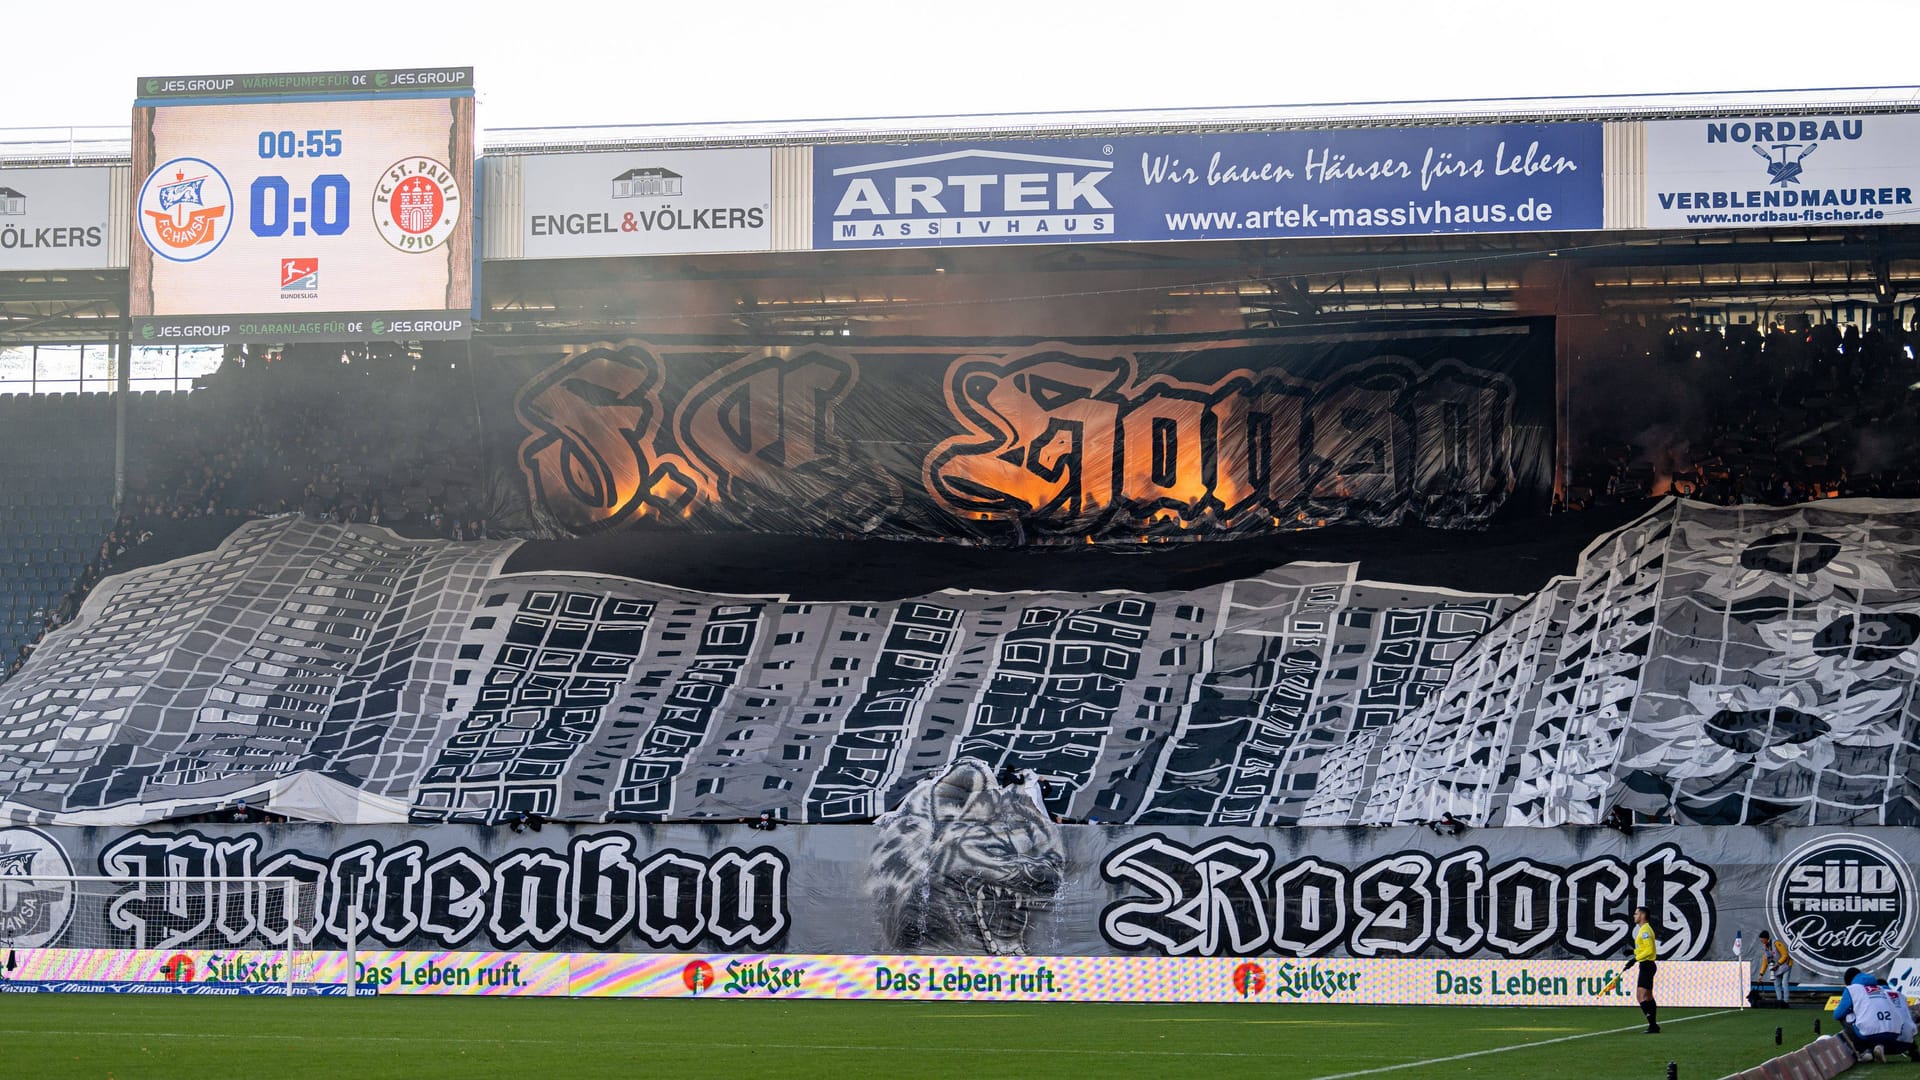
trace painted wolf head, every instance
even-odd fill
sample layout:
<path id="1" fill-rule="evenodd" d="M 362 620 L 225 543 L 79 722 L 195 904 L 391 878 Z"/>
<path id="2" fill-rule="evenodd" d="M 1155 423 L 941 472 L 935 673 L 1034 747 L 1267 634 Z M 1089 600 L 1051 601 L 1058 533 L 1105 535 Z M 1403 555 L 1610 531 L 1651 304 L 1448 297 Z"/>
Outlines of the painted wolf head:
<path id="1" fill-rule="evenodd" d="M 1027 784 L 1002 787 L 984 764 L 962 759 L 941 775 L 924 780 L 911 791 L 900 806 L 877 820 L 878 836 L 869 866 L 869 891 L 876 903 L 887 946 L 903 952 L 1025 954 L 1025 935 L 1033 915 L 1048 909 L 1063 880 L 1065 862 L 1059 832 Z"/>

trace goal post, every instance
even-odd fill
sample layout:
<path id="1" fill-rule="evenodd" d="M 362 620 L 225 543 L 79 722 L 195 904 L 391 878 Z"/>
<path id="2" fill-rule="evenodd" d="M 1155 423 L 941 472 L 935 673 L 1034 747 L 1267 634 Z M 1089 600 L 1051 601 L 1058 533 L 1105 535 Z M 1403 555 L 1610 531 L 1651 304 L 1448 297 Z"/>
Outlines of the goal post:
<path id="1" fill-rule="evenodd" d="M 0 874 L 0 950 L 6 955 L 0 978 L 9 990 L 38 989 L 247 994 L 353 994 L 357 967 L 358 911 L 332 913 L 323 909 L 320 881 L 288 876 L 173 875 L 158 877 L 62 876 L 17 872 Z"/>

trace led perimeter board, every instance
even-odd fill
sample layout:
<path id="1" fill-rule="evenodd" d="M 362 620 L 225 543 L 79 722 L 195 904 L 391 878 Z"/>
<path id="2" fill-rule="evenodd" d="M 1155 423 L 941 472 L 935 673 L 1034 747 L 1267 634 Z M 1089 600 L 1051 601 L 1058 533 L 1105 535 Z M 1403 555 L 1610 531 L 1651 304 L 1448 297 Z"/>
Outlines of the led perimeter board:
<path id="1" fill-rule="evenodd" d="M 474 102 L 472 68 L 427 68 L 284 74 L 141 78 L 133 111 L 131 290 L 130 321 L 135 342 L 275 342 L 466 338 L 470 335 L 475 271 L 473 224 L 478 209 L 473 180 Z"/>

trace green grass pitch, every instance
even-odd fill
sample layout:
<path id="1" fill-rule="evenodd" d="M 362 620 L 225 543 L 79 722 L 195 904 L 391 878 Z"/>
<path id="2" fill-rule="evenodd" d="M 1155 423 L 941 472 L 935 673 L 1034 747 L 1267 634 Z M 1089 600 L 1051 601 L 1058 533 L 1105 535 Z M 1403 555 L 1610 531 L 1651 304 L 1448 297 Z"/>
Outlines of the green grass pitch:
<path id="1" fill-rule="evenodd" d="M 1810 1041 L 1815 1012 L 1671 1010 L 1662 1015 L 1663 1035 L 1642 1035 L 1637 1011 L 1623 1008 L 1431 1008 L 1286 1005 L 1144 1005 L 726 1000 L 391 998 L 353 1000 L 79 995 L 9 995 L 0 999 L 0 1073 L 11 1077 L 216 1080 L 220 1078 L 515 1078 L 756 1077 L 838 1080 L 872 1077 L 977 1080 L 996 1077 L 1177 1078 L 1292 1080 L 1343 1076 L 1663 1080 L 1668 1061 L 1677 1063 L 1681 1080 L 1713 1080 Z M 1774 1028 L 1785 1027 L 1785 1047 L 1774 1047 Z"/>

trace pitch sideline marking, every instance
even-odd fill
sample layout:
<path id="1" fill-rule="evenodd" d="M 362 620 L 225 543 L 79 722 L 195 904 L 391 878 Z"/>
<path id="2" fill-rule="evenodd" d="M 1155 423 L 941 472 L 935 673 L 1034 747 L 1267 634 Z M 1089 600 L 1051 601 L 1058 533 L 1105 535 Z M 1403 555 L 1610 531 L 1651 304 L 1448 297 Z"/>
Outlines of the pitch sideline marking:
<path id="1" fill-rule="evenodd" d="M 1401 1063 L 1317 1077 L 1312 1080 L 1346 1080 L 1353 1077 L 1367 1076 L 1413 1068 L 1457 1061 L 1516 1050 L 1540 1047 L 1603 1035 L 1616 1034 L 1644 1029 L 1637 1024 L 1631 1026 L 1588 1032 L 1525 1043 L 1479 1050 L 1418 1061 Z M 1669 1020 L 1664 1026 L 1739 1012 L 1739 1009 L 1726 1009 Z"/>
<path id="2" fill-rule="evenodd" d="M 1291 1025 L 1325 1027 L 1378 1027 L 1389 1026 L 1385 1021 L 1335 1021 L 1313 1020 L 1261 1020 L 1236 1017 L 1168 1017 L 1140 1019 L 1137 1023 L 1214 1023 L 1248 1025 Z"/>
<path id="3" fill-rule="evenodd" d="M 739 1050 L 822 1050 L 903 1053 L 927 1050 L 958 1054 L 1039 1054 L 1062 1055 L 1250 1058 L 1271 1056 L 1267 1052 L 1026 1047 L 921 1047 L 901 1045 L 819 1044 L 708 1042 L 701 1043 L 622 1040 L 621 1046 L 630 1047 L 685 1049 L 703 1047 Z M 294 1041 L 334 1040 L 338 1036 L 302 1034 L 131 1031 L 95 1029 L 73 1030 L 35 1028 L 31 1029 L 0 1029 L 0 1036 L 28 1036 L 32 1035 L 186 1039 Z M 401 1043 L 455 1043 L 475 1046 L 536 1045 L 578 1045 L 578 1040 L 436 1036 L 379 1036 L 355 1035 L 351 1041 Z"/>
<path id="4" fill-rule="evenodd" d="M 229 1040 L 310 1041 L 333 1038 L 325 1035 L 303 1034 L 111 1031 L 96 1028 L 85 1030 L 27 1029 L 0 1029 L 0 1035 L 23 1036 L 36 1035 Z M 1225 1058 L 1264 1057 L 1265 1053 L 1228 1051 L 1058 1048 L 972 1047 L 925 1048 L 951 1053 L 1002 1054 L 1017 1053 L 1092 1056 L 1216 1057 Z M 1428 1060 L 1402 1063 L 1314 1078 L 1318 1080 L 1342 1080 L 1593 1037 L 1637 1030 L 1637 1025 L 1481 1050 Z M 361 1036 L 355 1041 L 401 1043 L 466 1043 L 498 1045 L 576 1045 L 573 1040 L 533 1039 L 471 1039 L 462 1037 L 406 1036 Z M 836 1050 L 897 1053 L 915 1048 L 883 1045 L 751 1043 L 704 1043 L 714 1048 L 756 1050 Z M 685 1042 L 623 1042 L 627 1047 L 686 1048 Z M 1670 1020 L 1670 1024 L 1734 1013 L 1741 1010 L 1729 1009 Z"/>

